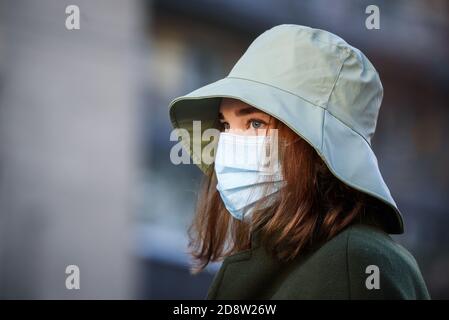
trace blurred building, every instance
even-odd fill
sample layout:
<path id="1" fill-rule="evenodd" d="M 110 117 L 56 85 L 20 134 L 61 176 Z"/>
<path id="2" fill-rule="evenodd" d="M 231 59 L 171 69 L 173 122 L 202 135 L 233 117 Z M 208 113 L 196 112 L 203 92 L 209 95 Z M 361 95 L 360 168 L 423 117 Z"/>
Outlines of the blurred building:
<path id="1" fill-rule="evenodd" d="M 144 61 L 142 54 L 148 59 L 148 52 L 143 50 L 142 3 L 137 1 L 80 0 L 60 1 L 53 0 L 25 1 L 1 0 L 0 5 L 0 299 L 111 299 L 135 297 L 135 279 L 139 279 L 135 258 L 131 255 L 134 208 L 133 199 L 137 176 L 138 158 L 136 121 L 142 83 L 146 82 L 142 76 Z M 80 12 L 80 30 L 67 30 L 65 22 L 68 15 L 65 10 L 68 5 L 78 5 Z M 79 289 L 68 289 L 66 267 L 75 264 L 79 270 Z"/>
<path id="2" fill-rule="evenodd" d="M 225 76 L 255 37 L 272 26 L 284 23 L 302 24 L 331 31 L 339 35 L 366 54 L 379 71 L 384 86 L 385 94 L 373 143 L 383 175 L 405 217 L 406 233 L 396 238 L 417 257 L 432 296 L 436 298 L 449 298 L 449 279 L 445 274 L 449 267 L 449 236 L 445 229 L 449 222 L 449 147 L 444 138 L 448 133 L 449 57 L 449 3 L 445 1 L 355 1 L 233 0 L 221 1 L 195 0 L 191 1 L 163 0 L 147 2 L 152 12 L 148 34 L 151 40 L 152 60 L 151 102 L 147 104 L 147 115 L 151 114 L 151 120 L 145 124 L 147 146 L 150 151 L 145 165 L 152 178 L 145 181 L 143 193 L 149 196 L 141 208 L 142 218 L 161 234 L 142 231 L 142 243 L 155 245 L 142 246 L 140 253 L 148 261 L 158 261 L 153 268 L 162 286 L 144 292 L 147 297 L 171 297 L 192 298 L 203 297 L 216 267 L 198 277 L 193 277 L 187 274 L 188 257 L 185 253 L 186 242 L 185 233 L 193 214 L 195 199 L 201 174 L 195 166 L 173 166 L 168 159 L 169 152 L 174 143 L 167 140 L 171 129 L 168 117 L 167 106 L 171 99 Z M 380 30 L 365 29 L 366 7 L 374 3 L 380 7 Z"/>
<path id="3" fill-rule="evenodd" d="M 448 133 L 449 69 L 449 2 L 442 0 L 353 1 L 347 0 L 298 1 L 294 0 L 133 0 L 39 0 L 0 0 L 0 298 L 118 298 L 185 299 L 204 298 L 211 281 L 220 264 L 216 262 L 200 275 L 190 276 L 186 231 L 192 220 L 201 174 L 195 165 L 173 166 L 169 157 L 174 142 L 169 140 L 171 129 L 167 106 L 172 99 L 225 76 L 253 40 L 262 32 L 278 24 L 293 23 L 329 30 L 363 51 L 378 69 L 384 86 L 385 95 L 373 144 L 384 177 L 404 216 L 406 233 L 397 237 L 417 258 L 433 298 L 449 298 L 449 233 L 445 231 L 449 222 L 449 146 L 445 139 Z M 65 7 L 78 4 L 81 12 L 81 30 L 65 30 Z M 65 267 L 72 264 L 80 266 L 81 289 L 77 291 L 65 289 Z M 366 7 L 372 3 L 380 7 L 380 30 L 366 30 Z"/>

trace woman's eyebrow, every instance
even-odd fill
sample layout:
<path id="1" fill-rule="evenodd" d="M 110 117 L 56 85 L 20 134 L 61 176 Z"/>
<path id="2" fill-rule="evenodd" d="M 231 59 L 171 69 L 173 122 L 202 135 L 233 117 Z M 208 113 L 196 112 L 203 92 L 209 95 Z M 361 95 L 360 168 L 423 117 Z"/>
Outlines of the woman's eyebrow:
<path id="1" fill-rule="evenodd" d="M 256 108 L 251 106 L 252 107 L 247 107 L 240 109 L 236 110 L 235 113 L 236 116 L 242 116 L 251 114 L 256 113 L 264 113 L 264 112 Z M 219 120 L 225 120 L 223 113 L 219 112 L 218 117 Z"/>
<path id="2" fill-rule="evenodd" d="M 246 107 L 235 111 L 235 115 L 237 116 L 250 115 L 248 114 L 258 113 L 262 113 L 264 112 L 256 108 L 251 106 L 252 107 Z"/>

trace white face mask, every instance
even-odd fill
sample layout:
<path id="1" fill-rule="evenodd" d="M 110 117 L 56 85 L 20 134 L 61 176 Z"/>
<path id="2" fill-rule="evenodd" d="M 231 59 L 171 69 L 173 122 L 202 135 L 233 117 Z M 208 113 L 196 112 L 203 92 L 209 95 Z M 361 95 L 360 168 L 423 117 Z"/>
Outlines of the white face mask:
<path id="1" fill-rule="evenodd" d="M 250 218 L 253 210 L 257 201 L 267 197 L 270 201 L 274 196 L 285 183 L 283 179 L 278 160 L 277 135 L 263 136 L 247 136 L 228 133 L 221 133 L 219 139 L 215 161 L 215 171 L 218 182 L 216 187 L 220 194 L 225 206 L 231 215 L 237 219 L 241 220 Z"/>

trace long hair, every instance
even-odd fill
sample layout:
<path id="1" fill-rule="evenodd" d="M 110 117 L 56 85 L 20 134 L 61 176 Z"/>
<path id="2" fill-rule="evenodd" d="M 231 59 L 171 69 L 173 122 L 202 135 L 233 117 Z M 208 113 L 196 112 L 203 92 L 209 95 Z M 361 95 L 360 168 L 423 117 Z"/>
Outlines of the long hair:
<path id="1" fill-rule="evenodd" d="M 212 165 L 202 181 L 198 198 L 195 217 L 188 231 L 190 252 L 195 262 L 191 270 L 192 274 L 199 272 L 211 262 L 220 260 L 227 256 L 251 248 L 250 232 L 255 228 L 260 229 L 262 243 L 272 255 L 281 261 L 287 262 L 295 258 L 312 245 L 325 242 L 333 237 L 364 214 L 366 208 L 377 201 L 368 195 L 350 187 L 342 182 L 331 173 L 314 148 L 282 122 L 272 117 L 275 127 L 278 131 L 280 160 L 283 177 L 286 183 L 270 206 L 257 204 L 251 223 L 235 219 L 228 213 L 216 188 L 217 179 Z"/>

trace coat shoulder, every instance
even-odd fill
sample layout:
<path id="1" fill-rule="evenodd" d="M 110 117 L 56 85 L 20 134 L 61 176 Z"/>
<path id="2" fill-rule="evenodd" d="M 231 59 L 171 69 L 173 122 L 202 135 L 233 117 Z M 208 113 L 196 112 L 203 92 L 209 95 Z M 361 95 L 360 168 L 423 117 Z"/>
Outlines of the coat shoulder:
<path id="1" fill-rule="evenodd" d="M 292 261 L 285 263 L 280 262 L 267 252 L 263 246 L 257 246 L 252 249 L 227 257 L 216 275 L 207 295 L 207 299 L 430 299 L 429 294 L 417 263 L 412 254 L 402 246 L 394 241 L 388 234 L 372 226 L 358 224 L 347 228 L 322 245 L 301 254 Z"/>
<path id="2" fill-rule="evenodd" d="M 391 238 L 388 234 L 376 228 L 367 225 L 359 224 L 347 228 L 297 264 L 287 278 L 283 286 L 283 296 L 287 298 L 334 299 L 430 299 L 429 295 L 416 260 L 410 252 Z"/>
<path id="3" fill-rule="evenodd" d="M 358 298 L 406 299 L 429 299 L 430 297 L 419 267 L 417 262 L 412 254 L 404 247 L 395 241 L 386 233 L 376 228 L 365 225 L 356 225 L 348 229 L 347 241 L 347 263 L 351 297 Z"/>

